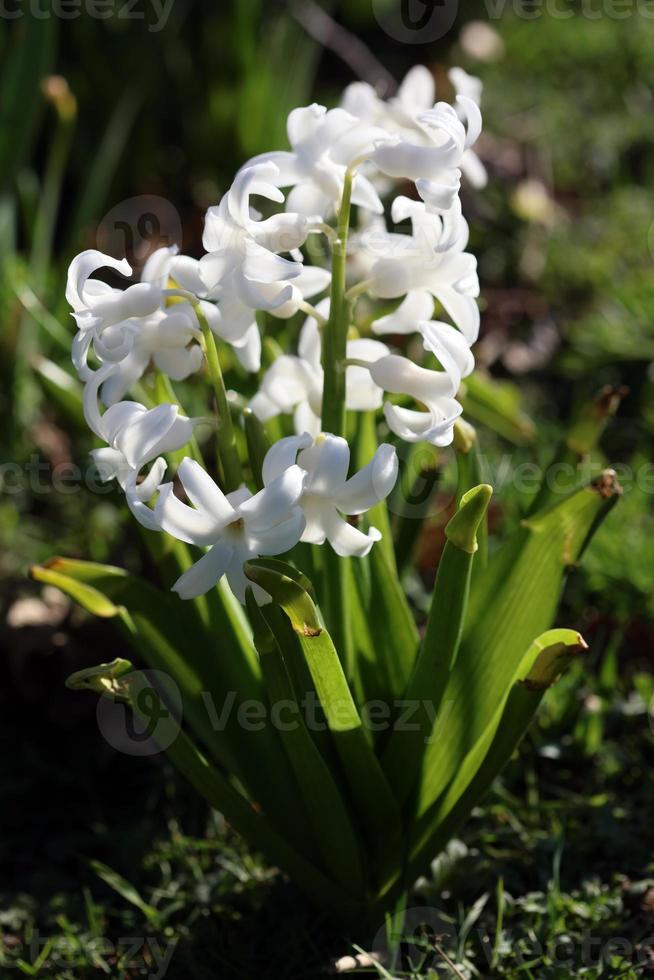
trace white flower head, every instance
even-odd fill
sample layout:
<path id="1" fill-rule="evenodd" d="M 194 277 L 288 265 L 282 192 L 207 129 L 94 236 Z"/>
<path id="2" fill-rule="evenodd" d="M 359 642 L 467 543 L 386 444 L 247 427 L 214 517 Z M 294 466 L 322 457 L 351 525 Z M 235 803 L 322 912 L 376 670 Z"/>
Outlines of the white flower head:
<path id="1" fill-rule="evenodd" d="M 261 154 L 245 166 L 271 162 L 279 169 L 273 180 L 280 187 L 292 187 L 286 202 L 287 209 L 324 220 L 336 211 L 342 196 L 344 179 L 347 168 L 373 152 L 376 141 L 385 137 L 383 129 L 363 124 L 359 118 L 341 108 L 327 110 L 324 106 L 314 104 L 292 110 L 288 117 L 287 130 L 291 151 L 279 151 Z M 382 213 L 383 206 L 373 186 L 365 176 L 357 173 L 352 186 L 352 202 L 375 213 Z"/>
<path id="2" fill-rule="evenodd" d="M 226 294 L 234 297 L 251 310 L 275 309 L 292 298 L 290 281 L 300 275 L 303 266 L 300 262 L 283 258 L 279 253 L 293 252 L 303 244 L 309 231 L 309 222 L 304 215 L 289 212 L 276 214 L 264 220 L 252 214 L 249 197 L 257 195 L 277 203 L 284 203 L 284 196 L 274 182 L 280 172 L 273 162 L 262 162 L 242 169 L 218 206 L 209 208 L 206 216 L 203 243 L 207 253 L 200 261 L 200 272 L 209 298 L 219 299 Z"/>
<path id="3" fill-rule="evenodd" d="M 412 235 L 405 235 L 376 230 L 374 234 L 364 238 L 365 247 L 372 257 L 377 257 L 369 270 L 370 293 L 381 298 L 395 298 L 418 292 L 422 295 L 422 316 L 430 316 L 424 298 L 425 292 L 439 301 L 471 345 L 476 341 L 479 329 L 479 312 L 476 300 L 479 290 L 475 256 L 464 251 L 467 242 L 468 228 L 458 206 L 443 214 L 431 213 L 423 203 L 399 196 L 393 201 L 392 216 L 394 221 L 399 222 L 407 218 L 411 219 Z"/>
<path id="4" fill-rule="evenodd" d="M 405 357 L 391 354 L 372 363 L 369 368 L 373 381 L 388 393 L 408 396 L 425 407 L 419 410 L 399 406 L 387 401 L 384 405 L 384 414 L 389 427 L 399 438 L 411 443 L 425 441 L 437 446 L 449 446 L 453 437 L 453 425 L 463 409 L 455 398 L 462 379 L 470 374 L 474 368 L 474 358 L 464 336 L 451 325 L 437 321 L 419 321 L 413 326 L 421 335 L 424 348 L 436 356 L 442 369 L 438 371 L 422 367 Z M 406 315 L 400 310 L 399 325 L 404 326 Z"/>
<path id="5" fill-rule="evenodd" d="M 379 447 L 370 463 L 348 479 L 350 452 L 347 440 L 327 433 L 320 434 L 315 440 L 307 433 L 300 435 L 283 438 L 273 445 L 264 458 L 262 473 L 265 485 L 273 486 L 283 473 L 297 460 L 297 465 L 306 473 L 299 504 L 305 514 L 306 524 L 301 540 L 313 544 L 322 544 L 327 540 L 338 555 L 362 557 L 368 554 L 373 544 L 381 538 L 380 532 L 372 526 L 366 534 L 346 521 L 342 515 L 359 516 L 388 496 L 396 482 L 398 470 L 397 456 L 394 448 L 386 443 Z"/>
<path id="6" fill-rule="evenodd" d="M 321 362 L 321 340 L 319 327 L 314 317 L 307 317 L 300 333 L 297 355 L 281 355 L 270 366 L 263 377 L 259 391 L 249 405 L 263 422 L 279 414 L 293 413 L 296 433 L 308 432 L 315 436 L 319 434 L 323 392 L 323 370 Z M 366 369 L 353 365 L 346 368 L 346 408 L 350 411 L 374 411 L 382 406 L 382 391 L 375 385 Z M 389 353 L 388 347 L 379 341 L 362 338 L 347 341 L 347 358 L 370 362 Z M 326 317 L 329 312 L 329 299 L 318 304 L 317 311 Z"/>
<path id="7" fill-rule="evenodd" d="M 110 287 L 100 280 L 89 278 L 100 267 L 112 267 L 126 275 L 132 272 L 126 260 L 118 261 L 92 249 L 76 257 L 69 268 L 67 294 L 79 329 L 73 343 L 73 362 L 82 380 L 88 381 L 93 373 L 87 362 L 91 348 L 101 364 L 111 363 L 116 366 L 107 380 L 101 394 L 106 406 L 121 400 L 129 389 L 144 373 L 151 361 L 161 370 L 175 380 L 182 380 L 199 369 L 204 357 L 197 343 L 200 333 L 197 317 L 186 293 L 197 284 L 191 273 L 193 260 L 177 254 L 177 247 L 159 248 L 148 259 L 142 271 L 141 281 L 122 290 Z M 168 305 L 169 299 L 182 293 L 183 301 Z"/>
<path id="8" fill-rule="evenodd" d="M 184 458 L 176 474 L 191 505 L 185 504 L 174 495 L 172 483 L 161 485 L 154 516 L 161 528 L 179 540 L 207 549 L 206 553 L 174 583 L 173 590 L 186 600 L 208 592 L 225 574 L 232 591 L 239 601 L 244 602 L 246 587 L 252 587 L 259 602 L 267 602 L 270 598 L 264 591 L 248 582 L 243 571 L 243 563 L 252 557 L 277 555 L 288 551 L 300 540 L 305 524 L 304 512 L 297 505 L 304 485 L 305 473 L 297 466 L 291 465 L 266 487 L 253 496 L 245 486 L 225 495 L 199 464 L 190 458 Z"/>

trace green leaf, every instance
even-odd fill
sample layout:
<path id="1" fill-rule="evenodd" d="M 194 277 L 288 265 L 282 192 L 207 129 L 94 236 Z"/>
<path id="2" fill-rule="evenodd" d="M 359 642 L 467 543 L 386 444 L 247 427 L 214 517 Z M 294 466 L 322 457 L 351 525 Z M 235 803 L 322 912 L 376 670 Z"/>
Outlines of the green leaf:
<path id="1" fill-rule="evenodd" d="M 138 908 L 150 922 L 157 922 L 159 914 L 156 908 L 146 902 L 140 895 L 134 886 L 122 876 L 106 865 L 97 860 L 92 860 L 89 865 L 103 881 L 118 894 L 128 902 Z"/>
<path id="2" fill-rule="evenodd" d="M 255 645 L 259 654 L 271 710 L 284 709 L 287 720 L 283 721 L 280 713 L 280 735 L 300 788 L 313 830 L 319 845 L 326 870 L 336 878 L 348 891 L 363 895 L 364 883 L 359 842 L 341 791 L 334 780 L 328 764 L 318 750 L 306 726 L 303 710 L 299 703 L 278 642 L 255 600 L 252 591 L 248 589 L 245 599 L 253 628 Z"/>
<path id="3" fill-rule="evenodd" d="M 82 387 L 77 379 L 52 361 L 40 356 L 33 365 L 33 369 L 48 398 L 61 412 L 66 419 L 79 427 L 85 426 L 82 405 Z"/>
<path id="4" fill-rule="evenodd" d="M 355 587 L 349 591 L 351 605 L 353 644 L 356 655 L 356 671 L 352 681 L 360 705 L 370 701 L 381 701 L 391 706 L 405 691 L 418 650 L 419 636 L 412 613 L 396 572 L 389 564 L 386 553 L 375 545 L 367 558 L 353 560 L 351 564 L 351 576 Z"/>
<path id="5" fill-rule="evenodd" d="M 245 563 L 244 570 L 249 579 L 262 587 L 285 612 L 300 642 L 334 741 L 356 811 L 376 854 L 391 862 L 397 861 L 400 838 L 400 821 L 399 810 L 377 758 L 370 745 L 341 664 L 329 634 L 322 624 L 310 595 L 288 574 L 272 571 L 259 561 L 253 560 Z"/>
<path id="6" fill-rule="evenodd" d="M 520 389 L 515 385 L 506 381 L 498 381 L 479 371 L 476 371 L 464 381 L 460 399 L 463 405 L 465 415 L 483 424 L 504 438 L 516 445 L 525 445 L 533 442 L 536 431 L 534 423 L 522 410 L 520 402 Z"/>
<path id="7" fill-rule="evenodd" d="M 480 740 L 461 765 L 432 815 L 436 834 L 427 834 L 412 850 L 410 874 L 417 874 L 430 855 L 444 847 L 451 836 L 456 833 L 471 811 L 484 797 L 522 739 L 546 692 L 571 663 L 587 646 L 579 632 L 567 629 L 554 629 L 546 632 L 531 644 L 521 660 L 508 691 L 508 695 L 503 699 Z"/>
<path id="8" fill-rule="evenodd" d="M 191 604 L 161 592 L 142 580 L 129 575 L 122 569 L 94 563 L 57 558 L 31 570 L 35 579 L 55 585 L 93 614 L 116 618 L 134 649 L 153 668 L 167 673 L 177 684 L 182 698 L 184 717 L 218 761 L 243 782 L 252 799 L 257 800 L 279 827 L 292 829 L 299 846 L 309 847 L 303 803 L 277 732 L 267 723 L 243 724 L 242 713 L 246 704 L 264 705 L 265 693 L 261 680 L 244 667 L 238 649 L 228 647 L 226 632 L 215 633 L 198 619 Z M 250 654 L 257 660 L 253 647 Z"/>
<path id="9" fill-rule="evenodd" d="M 432 810 L 441 795 L 460 769 L 466 756 L 476 747 L 507 695 L 531 638 L 549 627 L 554 617 L 566 568 L 578 559 L 589 537 L 616 500 L 621 491 L 612 471 L 606 471 L 600 480 L 566 498 L 553 508 L 526 521 L 489 564 L 471 598 L 467 628 L 443 697 L 433 739 L 427 749 L 417 808 L 417 821 L 414 840 L 421 839 L 433 824 Z"/>
<path id="10" fill-rule="evenodd" d="M 53 60 L 55 47 L 56 17 L 51 16 L 38 17 L 30 12 L 19 18 L 14 30 L 16 43 L 5 61 L 0 88 L 0 197 L 10 187 L 35 135 L 42 103 L 41 83 L 49 71 Z"/>
<path id="11" fill-rule="evenodd" d="M 424 639 L 412 674 L 403 696 L 403 703 L 411 713 L 411 727 L 404 723 L 394 729 L 383 756 L 383 765 L 398 800 L 404 805 L 416 785 L 450 673 L 458 652 L 468 600 L 470 580 L 474 557 L 477 550 L 476 535 L 485 515 L 492 491 L 489 485 L 481 485 L 470 490 L 463 496 L 458 510 L 445 528 L 446 544 L 440 560 Z"/>

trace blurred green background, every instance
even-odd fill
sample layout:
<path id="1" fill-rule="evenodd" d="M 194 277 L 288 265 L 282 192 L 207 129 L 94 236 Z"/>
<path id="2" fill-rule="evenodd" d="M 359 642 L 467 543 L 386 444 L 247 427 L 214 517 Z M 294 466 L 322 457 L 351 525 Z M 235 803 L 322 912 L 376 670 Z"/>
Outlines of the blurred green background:
<path id="1" fill-rule="evenodd" d="M 335 105 L 345 85 L 361 76 L 390 92 L 414 63 L 427 64 L 448 98 L 447 67 L 457 63 L 482 79 L 485 132 L 479 150 L 491 176 L 487 190 L 463 195 L 482 283 L 482 335 L 476 350 L 479 372 L 467 396 L 468 417 L 478 423 L 491 480 L 498 487 L 493 522 L 500 528 L 520 519 L 526 497 L 509 473 L 528 461 L 546 465 L 567 427 L 604 386 L 624 386 L 620 405 L 589 465 L 616 464 L 626 492 L 567 586 L 559 620 L 582 631 L 592 647 L 586 661 L 561 684 L 483 810 L 473 816 L 462 843 L 421 887 L 422 899 L 451 915 L 459 939 L 447 953 L 470 976 L 641 976 L 654 957 L 654 866 L 652 862 L 654 589 L 654 372 L 654 24 L 639 5 L 599 3 L 444 5 L 456 18 L 440 37 L 410 45 L 389 32 L 386 0 L 344 0 L 340 3 L 174 0 L 165 11 L 151 2 L 109 4 L 101 20 L 80 4 L 52 8 L 7 3 L 0 14 L 0 575 L 2 674 L 0 694 L 0 863 L 0 976 L 30 975 L 64 980 L 104 975 L 132 978 L 154 972 L 152 949 L 136 964 L 118 950 L 96 954 L 90 939 L 137 935 L 178 942 L 167 977 L 315 978 L 351 949 L 348 938 L 310 910 L 283 879 L 230 834 L 160 761 L 122 757 L 103 742 L 95 722 L 95 704 L 62 688 L 69 671 L 119 654 L 113 635 L 28 579 L 28 566 L 58 553 L 115 562 L 152 574 L 118 494 L 88 490 L 90 437 L 79 424 L 79 390 L 68 368 L 72 324 L 63 297 L 67 264 L 82 247 L 122 248 L 137 262 L 161 240 L 199 256 L 203 212 L 227 189 L 238 166 L 253 153 L 284 146 L 288 110 L 315 100 Z M 440 547 L 438 506 L 419 543 L 420 568 L 426 578 Z M 454 976 L 444 959 L 431 952 L 414 976 Z M 573 962 L 560 966 L 551 943 L 571 936 Z M 600 937 L 592 955 L 583 952 L 583 936 Z M 410 587 L 419 609 L 423 582 L 419 575 Z M 496 947 L 491 957 L 479 936 L 484 931 Z"/>

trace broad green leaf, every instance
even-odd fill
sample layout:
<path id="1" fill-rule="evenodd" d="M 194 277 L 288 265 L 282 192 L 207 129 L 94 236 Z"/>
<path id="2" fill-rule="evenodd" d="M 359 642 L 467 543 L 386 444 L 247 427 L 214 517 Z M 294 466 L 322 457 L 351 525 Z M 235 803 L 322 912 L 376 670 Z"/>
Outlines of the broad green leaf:
<path id="1" fill-rule="evenodd" d="M 505 696 L 501 701 L 484 734 L 462 764 L 432 814 L 432 825 L 424 829 L 423 837 L 415 840 L 410 859 L 410 876 L 419 873 L 422 865 L 435 851 L 439 851 L 459 828 L 471 811 L 485 796 L 494 780 L 508 761 L 522 739 L 546 692 L 571 663 L 587 646 L 580 634 L 570 629 L 554 629 L 546 632 L 532 643 L 523 657 Z"/>
<path id="2" fill-rule="evenodd" d="M 299 639 L 335 744 L 359 820 L 369 836 L 371 846 L 378 856 L 390 862 L 397 861 L 400 841 L 400 825 L 399 810 L 377 758 L 370 745 L 341 664 L 329 634 L 322 624 L 311 597 L 291 576 L 272 571 L 255 559 L 244 564 L 246 575 L 271 595 L 276 603 L 282 607 Z"/>
<path id="3" fill-rule="evenodd" d="M 302 800 L 277 732 L 267 723 L 248 724 L 243 721 L 244 704 L 265 705 L 265 692 L 261 682 L 242 666 L 239 650 L 228 647 L 225 633 L 215 633 L 199 620 L 192 607 L 176 597 L 160 592 L 148 583 L 112 566 L 57 558 L 44 566 L 33 568 L 32 573 L 37 580 L 56 585 L 93 614 L 117 618 L 134 649 L 152 667 L 170 674 L 180 690 L 185 718 L 215 757 L 244 784 L 252 799 L 257 800 L 280 828 L 292 828 L 299 846 L 309 846 Z"/>
<path id="4" fill-rule="evenodd" d="M 566 498 L 553 508 L 526 521 L 489 564 L 471 598 L 468 621 L 459 653 L 444 693 L 433 739 L 427 749 L 417 810 L 419 824 L 429 820 L 429 811 L 460 767 L 465 757 L 475 746 L 508 692 L 513 678 L 531 638 L 549 627 L 554 617 L 566 569 L 578 559 L 589 536 L 617 499 L 620 489 L 611 471 L 607 471 L 600 480 Z"/>
<path id="5" fill-rule="evenodd" d="M 403 696 L 403 703 L 411 713 L 411 725 L 397 725 L 383 754 L 383 767 L 402 806 L 415 788 L 451 670 L 456 660 L 467 606 L 471 572 L 477 547 L 476 536 L 485 515 L 492 491 L 489 485 L 480 485 L 463 494 L 459 508 L 445 528 L 446 544 L 440 560 L 425 634 L 415 666 Z"/>
<path id="6" fill-rule="evenodd" d="M 271 711 L 278 712 L 280 735 L 300 788 L 326 869 L 349 891 L 363 894 L 364 884 L 360 847 L 343 794 L 332 776 L 329 765 L 320 753 L 307 728 L 304 711 L 300 704 L 277 640 L 255 600 L 252 591 L 248 590 L 246 597 L 248 611 L 253 628 L 255 644 L 260 658 Z"/>

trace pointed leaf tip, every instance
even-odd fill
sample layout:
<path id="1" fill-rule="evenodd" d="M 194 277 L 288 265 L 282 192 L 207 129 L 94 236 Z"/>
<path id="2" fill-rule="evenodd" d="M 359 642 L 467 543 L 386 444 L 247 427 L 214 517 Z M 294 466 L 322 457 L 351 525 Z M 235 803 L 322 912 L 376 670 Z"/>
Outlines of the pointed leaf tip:
<path id="1" fill-rule="evenodd" d="M 448 540 L 459 549 L 473 555 L 477 549 L 477 532 L 486 512 L 493 491 L 491 486 L 487 484 L 480 484 L 463 494 L 457 511 L 445 528 L 445 534 Z"/>
<path id="2" fill-rule="evenodd" d="M 120 683 L 120 678 L 134 670 L 131 662 L 123 658 L 117 658 L 110 662 L 75 672 L 66 679 L 65 686 L 71 690 L 89 690 L 99 694 L 111 694 L 114 698 L 128 701 L 129 697 L 124 685 Z"/>
<path id="3" fill-rule="evenodd" d="M 559 628 L 547 632 L 537 639 L 531 648 L 538 651 L 526 675 L 520 682 L 525 687 L 532 691 L 545 691 L 555 683 L 571 662 L 575 656 L 588 649 L 588 645 L 579 632 L 572 630 Z M 529 652 L 526 659 L 529 660 Z"/>
<path id="4" fill-rule="evenodd" d="M 615 470 L 611 469 L 606 469 L 590 484 L 590 488 L 598 493 L 604 499 L 609 499 L 623 495 L 623 488 L 617 478 Z"/>

